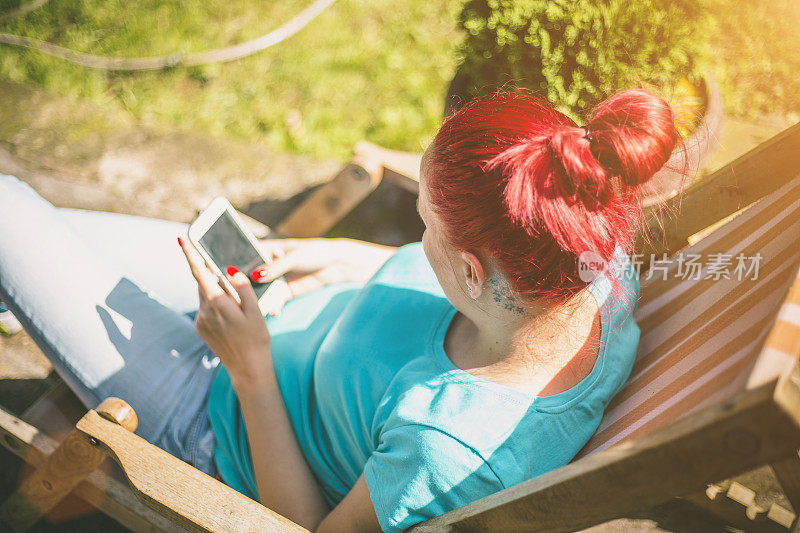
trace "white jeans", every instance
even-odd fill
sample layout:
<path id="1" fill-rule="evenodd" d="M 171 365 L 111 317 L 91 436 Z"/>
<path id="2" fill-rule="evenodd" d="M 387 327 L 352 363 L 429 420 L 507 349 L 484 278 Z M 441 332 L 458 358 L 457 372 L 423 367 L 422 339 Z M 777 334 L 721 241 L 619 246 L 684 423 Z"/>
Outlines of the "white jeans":
<path id="1" fill-rule="evenodd" d="M 0 296 L 66 382 L 88 408 L 111 396 L 122 398 L 132 406 L 139 417 L 138 435 L 213 476 L 214 437 L 207 417 L 206 400 L 218 361 L 195 332 L 192 314 L 197 308 L 197 288 L 175 238 L 187 231 L 184 224 L 116 214 L 54 208 L 27 185 L 11 176 L 0 175 Z"/>

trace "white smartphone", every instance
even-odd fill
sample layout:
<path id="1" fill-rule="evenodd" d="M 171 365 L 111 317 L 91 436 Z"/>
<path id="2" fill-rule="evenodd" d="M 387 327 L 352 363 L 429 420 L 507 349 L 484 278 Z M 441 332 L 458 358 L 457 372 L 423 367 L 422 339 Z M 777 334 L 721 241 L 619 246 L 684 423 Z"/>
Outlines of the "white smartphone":
<path id="1" fill-rule="evenodd" d="M 254 235 L 243 223 L 232 205 L 224 198 L 218 196 L 198 217 L 189 227 L 188 238 L 231 295 L 241 304 L 238 294 L 228 280 L 223 270 L 229 265 L 235 266 L 249 278 L 252 270 L 258 266 L 271 262 L 261 255 Z M 269 283 L 251 283 L 258 299 L 259 307 L 263 314 L 267 313 L 270 295 L 273 291 L 286 290 L 286 281 L 282 276 Z"/>

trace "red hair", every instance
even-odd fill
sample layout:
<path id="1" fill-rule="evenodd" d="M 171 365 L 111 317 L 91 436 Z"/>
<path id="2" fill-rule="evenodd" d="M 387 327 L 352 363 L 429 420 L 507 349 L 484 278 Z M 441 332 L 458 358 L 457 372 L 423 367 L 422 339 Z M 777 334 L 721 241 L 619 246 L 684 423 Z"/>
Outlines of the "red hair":
<path id="1" fill-rule="evenodd" d="M 630 253 L 642 186 L 667 162 L 679 139 L 668 102 L 643 90 L 633 89 L 619 92 L 597 106 L 585 126 L 580 128 L 573 120 L 549 106 L 546 102 L 527 93 L 499 94 L 472 101 L 446 119 L 429 149 L 427 186 L 433 208 L 442 221 L 450 242 L 462 249 L 483 252 L 497 260 L 514 290 L 532 299 L 565 300 L 587 285 L 578 276 L 578 256 L 585 251 L 595 252 L 608 262 L 617 246 Z"/>

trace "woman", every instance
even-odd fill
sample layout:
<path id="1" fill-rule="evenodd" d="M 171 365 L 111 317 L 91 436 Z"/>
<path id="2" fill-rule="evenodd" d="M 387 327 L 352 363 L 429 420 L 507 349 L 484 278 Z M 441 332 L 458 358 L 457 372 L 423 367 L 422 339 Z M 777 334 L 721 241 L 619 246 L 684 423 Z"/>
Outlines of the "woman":
<path id="1" fill-rule="evenodd" d="M 199 287 L 199 306 L 194 325 L 184 313 L 195 308 L 166 239 L 186 228 L 161 221 L 55 209 L 11 177 L 0 180 L 0 223 L 13 220 L 20 231 L 0 236 L 0 294 L 76 393 L 91 407 L 106 396 L 119 396 L 133 405 L 142 423 L 137 433 L 307 528 L 320 531 L 396 531 L 568 463 L 594 432 L 608 403 L 630 374 L 640 333 L 633 319 L 639 283 L 625 255 L 632 246 L 633 221 L 642 185 L 666 162 L 678 139 L 669 105 L 645 91 L 628 89 L 599 104 L 585 128 L 525 93 L 498 95 L 471 103 L 447 119 L 423 158 L 418 207 L 426 228 L 422 242 L 396 250 L 352 241 L 274 241 L 263 244 L 276 261 L 251 273 L 256 281 L 267 281 L 288 272 L 294 297 L 275 318 L 261 316 L 247 274 L 227 269 L 242 304 L 227 295 L 191 247 L 179 241 Z M 578 259 L 587 252 L 608 266 L 589 280 Z"/>

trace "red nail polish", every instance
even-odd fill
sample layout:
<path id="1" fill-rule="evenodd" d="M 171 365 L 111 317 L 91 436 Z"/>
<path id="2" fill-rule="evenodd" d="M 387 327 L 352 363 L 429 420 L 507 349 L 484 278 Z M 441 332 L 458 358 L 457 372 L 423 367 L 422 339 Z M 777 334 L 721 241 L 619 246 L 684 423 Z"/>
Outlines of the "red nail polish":
<path id="1" fill-rule="evenodd" d="M 240 271 L 233 265 L 228 265 L 226 268 L 226 272 L 228 276 L 233 276 Z"/>
<path id="2" fill-rule="evenodd" d="M 177 239 L 179 246 L 183 247 L 183 241 L 181 237 L 179 236 L 178 235 Z"/>
<path id="3" fill-rule="evenodd" d="M 262 267 L 254 269 L 251 273 L 251 279 L 255 282 L 260 282 L 265 276 L 265 269 Z"/>

